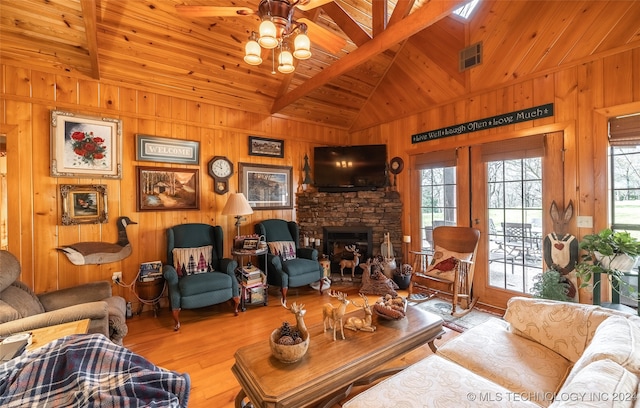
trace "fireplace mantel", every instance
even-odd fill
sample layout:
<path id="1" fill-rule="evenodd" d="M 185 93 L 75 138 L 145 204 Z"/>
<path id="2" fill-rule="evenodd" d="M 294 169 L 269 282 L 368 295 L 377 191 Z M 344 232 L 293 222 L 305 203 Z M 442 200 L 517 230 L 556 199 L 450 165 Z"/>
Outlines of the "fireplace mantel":
<path id="1" fill-rule="evenodd" d="M 402 258 L 402 229 L 401 225 L 402 209 L 402 203 L 398 192 L 379 189 L 374 191 L 343 192 L 335 193 L 311 191 L 309 190 L 297 193 L 296 205 L 297 209 L 297 221 L 300 226 L 301 234 L 309 237 L 318 238 L 323 238 L 323 227 L 370 227 L 372 231 L 372 239 L 373 245 L 372 252 L 374 256 L 379 255 L 385 232 L 389 234 L 397 260 Z M 327 242 L 323 239 L 321 253 L 328 253 L 326 248 Z M 361 261 L 366 262 L 366 258 Z"/>

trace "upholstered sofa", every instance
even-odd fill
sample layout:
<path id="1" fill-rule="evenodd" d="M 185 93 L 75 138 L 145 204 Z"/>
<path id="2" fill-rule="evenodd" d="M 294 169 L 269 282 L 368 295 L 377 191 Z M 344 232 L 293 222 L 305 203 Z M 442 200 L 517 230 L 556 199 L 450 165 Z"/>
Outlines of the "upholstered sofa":
<path id="1" fill-rule="evenodd" d="M 73 287 L 49 292 L 37 295 L 28 287 L 18 280 L 21 272 L 20 265 L 16 257 L 8 251 L 2 250 L 0 254 L 0 337 L 24 331 L 85 319 L 90 319 L 88 333 L 101 333 L 115 343 L 121 345 L 128 331 L 126 323 L 126 300 L 119 296 L 112 296 L 111 283 L 106 281 L 94 282 Z"/>
<path id="2" fill-rule="evenodd" d="M 403 407 L 486 407 L 507 406 L 530 407 L 640 407 L 639 395 L 640 357 L 640 317 L 594 306 L 517 297 L 511 299 L 503 319 L 495 318 L 473 328 L 447 342 L 432 355 L 414 364 L 357 395 L 344 404 L 342 408 Z"/>

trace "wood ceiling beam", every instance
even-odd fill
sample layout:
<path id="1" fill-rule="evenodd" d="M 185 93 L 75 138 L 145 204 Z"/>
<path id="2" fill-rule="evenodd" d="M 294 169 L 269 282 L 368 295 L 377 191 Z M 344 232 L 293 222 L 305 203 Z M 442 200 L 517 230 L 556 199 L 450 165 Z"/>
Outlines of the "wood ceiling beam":
<path id="1" fill-rule="evenodd" d="M 81 0 L 80 3 L 81 4 L 83 20 L 85 25 L 85 32 L 87 44 L 87 49 L 89 56 L 91 68 L 91 77 L 96 80 L 100 80 L 100 74 L 98 54 L 97 29 L 97 19 L 96 4 L 95 0 Z"/>
<path id="2" fill-rule="evenodd" d="M 371 38 L 367 32 L 363 30 L 357 22 L 340 6 L 334 1 L 323 6 L 323 9 L 351 40 L 359 47 L 371 40 Z"/>
<path id="3" fill-rule="evenodd" d="M 387 0 L 374 0 L 372 3 L 372 35 L 374 38 L 384 31 L 387 25 Z"/>
<path id="4" fill-rule="evenodd" d="M 384 52 L 390 48 L 426 28 L 450 14 L 454 10 L 467 3 L 470 0 L 441 0 L 443 1 L 430 2 L 406 17 L 401 24 L 396 24 L 390 27 L 378 36 L 344 57 L 307 81 L 281 97 L 276 99 L 270 113 L 275 113 L 294 102 L 365 62 L 374 56 Z"/>
<path id="5" fill-rule="evenodd" d="M 390 26 L 399 21 L 405 18 L 410 12 L 416 0 L 408 0 L 406 1 L 401 1 L 397 2 L 393 12 L 388 22 L 387 26 Z"/>

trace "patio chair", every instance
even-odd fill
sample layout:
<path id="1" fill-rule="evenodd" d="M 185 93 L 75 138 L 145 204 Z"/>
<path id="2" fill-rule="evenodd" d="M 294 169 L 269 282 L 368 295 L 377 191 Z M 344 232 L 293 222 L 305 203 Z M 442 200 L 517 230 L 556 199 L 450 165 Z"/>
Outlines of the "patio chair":
<path id="1" fill-rule="evenodd" d="M 452 294 L 452 316 L 462 316 L 470 312 L 477 302 L 478 298 L 473 298 L 472 289 L 474 274 L 475 260 L 480 234 L 479 230 L 470 227 L 442 226 L 433 229 L 434 252 L 430 265 L 424 273 L 417 272 L 412 275 L 409 291 L 409 299 L 413 301 L 425 301 L 441 293 L 447 292 Z M 455 312 L 458 305 L 462 308 L 462 312 Z"/>

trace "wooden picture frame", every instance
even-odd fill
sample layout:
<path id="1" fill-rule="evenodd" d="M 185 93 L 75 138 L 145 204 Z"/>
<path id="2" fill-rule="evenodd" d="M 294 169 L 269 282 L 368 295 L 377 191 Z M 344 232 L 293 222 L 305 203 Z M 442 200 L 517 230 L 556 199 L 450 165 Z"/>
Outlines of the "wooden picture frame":
<path id="1" fill-rule="evenodd" d="M 122 179 L 122 121 L 119 119 L 89 116 L 56 110 L 51 110 L 51 167 L 50 172 L 52 177 L 80 177 L 93 178 L 97 177 L 118 179 Z"/>
<path id="2" fill-rule="evenodd" d="M 183 140 L 138 134 L 136 134 L 136 160 L 141 161 L 148 161 L 170 163 L 175 163 L 189 165 L 197 165 L 200 163 L 199 158 L 199 149 L 200 143 L 196 141 Z"/>
<path id="3" fill-rule="evenodd" d="M 59 186 L 62 199 L 61 225 L 91 224 L 106 223 L 108 219 L 107 194 L 107 186 L 102 184 L 98 185 L 77 185 L 63 184 Z"/>
<path id="4" fill-rule="evenodd" d="M 195 210 L 199 209 L 200 200 L 199 183 L 199 170 L 187 168 L 175 168 L 155 167 L 137 166 L 137 211 L 164 211 Z"/>
<path id="5" fill-rule="evenodd" d="M 258 243 L 259 239 L 248 238 L 244 240 L 242 249 L 245 250 L 256 250 L 258 246 Z"/>
<path id="6" fill-rule="evenodd" d="M 260 164 L 239 163 L 239 189 L 245 196 L 250 205 L 254 210 L 261 209 L 289 209 L 293 208 L 292 190 L 292 166 L 286 166 L 258 165 Z"/>
<path id="7" fill-rule="evenodd" d="M 256 156 L 262 156 L 282 158 L 284 157 L 284 140 L 265 138 L 254 136 L 249 136 L 249 155 Z"/>

